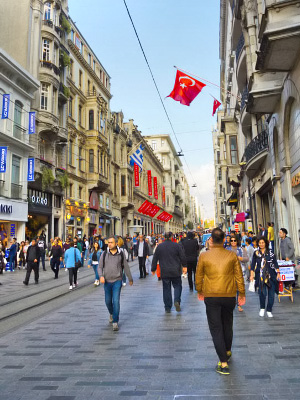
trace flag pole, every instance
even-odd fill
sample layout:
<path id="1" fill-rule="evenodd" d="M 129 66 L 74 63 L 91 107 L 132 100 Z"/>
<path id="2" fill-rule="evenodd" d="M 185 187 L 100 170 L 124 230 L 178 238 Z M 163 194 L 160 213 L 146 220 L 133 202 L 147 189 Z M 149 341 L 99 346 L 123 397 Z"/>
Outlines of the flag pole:
<path id="1" fill-rule="evenodd" d="M 198 79 L 206 82 L 212 85 L 217 87 L 228 94 L 230 94 L 230 96 L 234 96 L 235 97 L 239 100 L 240 100 L 240 97 L 238 96 L 236 96 L 228 91 L 224 88 L 212 82 L 198 76 L 192 73 L 182 69 L 176 66 L 173 67 L 183 72 L 193 76 Z"/>
<path id="2" fill-rule="evenodd" d="M 138 144 L 133 147 L 127 154 L 127 156 L 131 155 L 131 153 L 133 153 L 139 146 L 143 141 L 143 139 L 139 142 L 138 143 Z"/>

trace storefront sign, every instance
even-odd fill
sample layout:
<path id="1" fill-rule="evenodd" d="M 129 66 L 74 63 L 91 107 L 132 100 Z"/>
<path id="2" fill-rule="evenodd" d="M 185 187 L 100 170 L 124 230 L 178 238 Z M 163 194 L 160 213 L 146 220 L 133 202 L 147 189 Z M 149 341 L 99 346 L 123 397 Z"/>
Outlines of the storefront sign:
<path id="1" fill-rule="evenodd" d="M 11 205 L 0 204 L 0 213 L 7 214 L 11 214 L 13 211 L 13 206 Z"/>
<path id="2" fill-rule="evenodd" d="M 5 173 L 6 171 L 7 155 L 7 147 L 0 146 L 0 173 Z"/>
<path id="3" fill-rule="evenodd" d="M 235 232 L 239 232 L 239 224 L 235 224 L 234 226 Z"/>
<path id="4" fill-rule="evenodd" d="M 46 206 L 48 205 L 48 199 L 46 198 L 41 197 L 37 196 L 33 196 L 35 195 L 31 196 L 31 202 L 35 204 L 40 204 Z"/>
<path id="5" fill-rule="evenodd" d="M 29 112 L 29 131 L 28 133 L 30 134 L 34 134 L 35 132 L 35 112 Z"/>
<path id="6" fill-rule="evenodd" d="M 290 267 L 279 267 L 280 273 L 280 277 L 281 281 L 294 281 L 295 279 L 294 267 L 292 266 L 288 266 Z"/>
<path id="7" fill-rule="evenodd" d="M 154 195 L 155 199 L 158 199 L 158 188 L 157 177 L 154 177 L 153 180 L 154 191 Z"/>
<path id="8" fill-rule="evenodd" d="M 15 224 L 11 224 L 10 229 L 10 237 L 15 237 L 16 233 L 16 226 Z"/>
<path id="9" fill-rule="evenodd" d="M 152 196 L 152 183 L 151 170 L 149 170 L 147 171 L 148 185 L 148 195 L 151 196 Z"/>
<path id="10" fill-rule="evenodd" d="M 295 187 L 299 185 L 300 183 L 300 172 L 298 173 L 292 177 L 292 187 Z"/>
<path id="11" fill-rule="evenodd" d="M 98 194 L 94 191 L 92 191 L 90 197 L 89 201 L 90 203 L 90 208 L 96 210 L 100 209 L 99 208 L 99 203 Z"/>
<path id="12" fill-rule="evenodd" d="M 138 187 L 139 185 L 139 167 L 135 162 L 134 165 L 134 175 L 135 187 Z"/>
<path id="13" fill-rule="evenodd" d="M 34 167 L 35 159 L 33 158 L 28 158 L 28 173 L 27 180 L 30 181 L 34 181 Z"/>
<path id="14" fill-rule="evenodd" d="M 7 119 L 9 114 L 9 110 L 10 96 L 9 94 L 5 94 L 3 95 L 2 112 L 2 119 Z"/>

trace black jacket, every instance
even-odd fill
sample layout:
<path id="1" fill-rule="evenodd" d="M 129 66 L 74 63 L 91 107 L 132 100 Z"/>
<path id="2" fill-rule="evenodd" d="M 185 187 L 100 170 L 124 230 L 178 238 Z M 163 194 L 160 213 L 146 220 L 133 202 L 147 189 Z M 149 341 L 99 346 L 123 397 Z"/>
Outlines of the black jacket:
<path id="1" fill-rule="evenodd" d="M 187 262 L 193 262 L 197 261 L 197 260 L 199 249 L 198 241 L 195 239 L 185 239 L 185 240 L 180 242 L 181 246 L 182 246 L 186 256 Z"/>
<path id="2" fill-rule="evenodd" d="M 171 278 L 180 277 L 182 273 L 182 266 L 185 267 L 187 266 L 186 258 L 182 246 L 169 240 L 168 240 L 158 245 L 154 254 L 152 262 L 152 272 L 156 271 L 158 261 L 160 266 L 162 278 Z"/>
<path id="3" fill-rule="evenodd" d="M 63 253 L 61 246 L 57 245 L 56 246 L 52 246 L 51 251 L 50 249 L 50 253 L 53 257 L 55 259 L 62 257 Z"/>
<path id="4" fill-rule="evenodd" d="M 142 242 L 144 247 L 143 252 L 143 257 L 149 256 L 149 248 L 147 243 L 145 242 L 147 241 L 144 241 Z M 137 245 L 135 247 L 135 257 L 138 257 L 138 250 L 141 243 L 138 239 Z"/>
<path id="5" fill-rule="evenodd" d="M 38 260 L 40 256 L 40 249 L 37 244 L 34 246 L 29 246 L 27 251 L 26 262 L 34 262 L 35 258 L 36 259 Z"/>

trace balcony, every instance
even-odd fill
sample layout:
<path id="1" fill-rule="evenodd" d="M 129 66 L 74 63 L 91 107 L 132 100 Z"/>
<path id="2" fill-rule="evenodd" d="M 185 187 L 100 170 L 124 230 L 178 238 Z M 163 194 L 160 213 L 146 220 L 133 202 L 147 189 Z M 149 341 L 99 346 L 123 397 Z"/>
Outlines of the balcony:
<path id="1" fill-rule="evenodd" d="M 268 132 L 269 131 L 265 130 L 254 138 L 248 145 L 245 150 L 242 160 L 246 163 L 245 168 L 246 175 L 251 179 L 257 175 L 261 166 L 265 160 L 268 154 L 269 149 L 268 144 Z"/>
<path id="2" fill-rule="evenodd" d="M 11 183 L 11 198 L 14 199 L 22 199 L 22 185 Z"/>
<path id="3" fill-rule="evenodd" d="M 286 1 L 265 0 L 265 12 L 262 17 L 259 35 L 261 42 L 257 60 L 256 69 L 264 71 L 290 71 L 296 64 L 300 48 L 300 13 L 299 2 L 290 0 Z"/>
<path id="4" fill-rule="evenodd" d="M 239 41 L 238 45 L 236 49 L 236 77 L 239 90 L 242 90 L 247 80 L 247 75 L 246 56 L 245 43 L 243 34 L 242 34 Z"/>
<path id="5" fill-rule="evenodd" d="M 88 182 L 88 190 L 91 191 L 95 191 L 99 193 L 101 193 L 105 191 L 109 186 L 109 183 L 107 178 L 103 175 L 99 173 L 95 172 L 88 172 L 87 176 Z"/>
<path id="6" fill-rule="evenodd" d="M 13 137 L 15 138 L 23 141 L 24 135 L 25 133 L 26 135 L 26 129 L 16 123 L 14 123 L 13 130 Z"/>
<path id="7" fill-rule="evenodd" d="M 55 75 L 59 76 L 60 74 L 60 70 L 56 65 L 49 61 L 43 60 L 41 60 L 41 67 L 53 71 Z"/>
<path id="8" fill-rule="evenodd" d="M 249 93 L 248 88 L 249 87 L 245 86 L 241 94 L 241 103 L 240 108 L 241 120 L 240 118 L 243 133 L 246 135 L 251 131 L 251 116 L 247 109 Z"/>
<path id="9" fill-rule="evenodd" d="M 283 87 L 284 81 L 286 77 L 287 73 L 283 72 L 268 72 L 264 73 L 260 72 L 254 72 L 249 82 L 248 88 L 249 88 L 248 108 L 247 109 L 249 113 L 271 114 L 273 113 L 280 99 Z"/>
<path id="10" fill-rule="evenodd" d="M 42 25 L 43 25 L 42 29 L 47 32 L 55 36 L 57 36 L 58 39 L 61 39 L 63 36 L 63 31 L 60 27 L 55 25 L 52 20 L 42 20 Z"/>
<path id="11" fill-rule="evenodd" d="M 182 212 L 178 206 L 175 206 L 174 209 L 173 214 L 181 218 L 185 217 L 184 216 L 183 212 Z"/>

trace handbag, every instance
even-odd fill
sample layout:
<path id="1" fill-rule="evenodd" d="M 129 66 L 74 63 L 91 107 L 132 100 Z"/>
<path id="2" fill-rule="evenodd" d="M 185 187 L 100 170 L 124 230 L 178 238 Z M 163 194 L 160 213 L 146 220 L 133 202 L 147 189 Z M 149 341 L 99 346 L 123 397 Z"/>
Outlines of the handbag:
<path id="1" fill-rule="evenodd" d="M 254 281 L 250 281 L 248 290 L 251 292 L 255 292 L 255 281 L 253 280 Z"/>
<path id="2" fill-rule="evenodd" d="M 81 261 L 79 260 L 80 261 L 76 261 L 76 250 L 74 247 L 74 251 L 75 263 L 75 268 L 79 268 L 83 265 L 81 265 Z"/>

